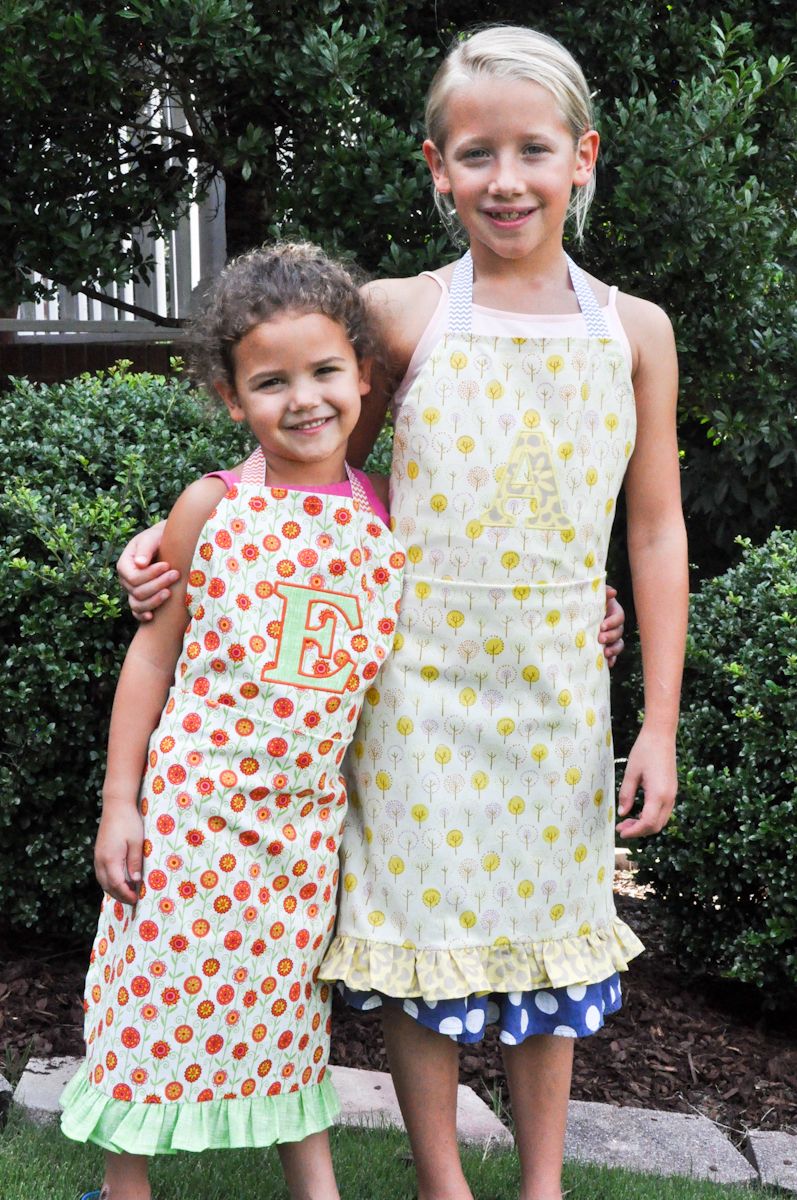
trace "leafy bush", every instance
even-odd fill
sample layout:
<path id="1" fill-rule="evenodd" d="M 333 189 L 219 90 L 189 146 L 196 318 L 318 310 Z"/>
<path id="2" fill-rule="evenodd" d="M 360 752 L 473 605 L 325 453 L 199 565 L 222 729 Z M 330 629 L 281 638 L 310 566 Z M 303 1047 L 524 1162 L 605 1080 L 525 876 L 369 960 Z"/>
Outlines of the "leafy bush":
<path id="1" fill-rule="evenodd" d="M 135 531 L 159 518 L 187 484 L 203 472 L 239 461 L 246 452 L 240 429 L 179 380 L 128 374 L 122 363 L 109 372 L 50 387 L 16 381 L 11 391 L 0 397 L 0 442 L 7 474 L 0 502 L 0 641 L 7 648 L 0 688 L 5 727 L 0 767 L 0 893 L 3 898 L 3 919 L 17 925 L 45 927 L 68 912 L 77 930 L 88 928 L 95 920 L 96 892 L 92 881 L 91 852 L 98 817 L 108 719 L 118 670 L 134 626 L 121 599 L 113 566 L 120 550 Z"/>
<path id="2" fill-rule="evenodd" d="M 776 530 L 760 549 L 744 541 L 742 561 L 719 578 L 704 583 L 693 605 L 687 656 L 686 695 L 679 747 L 682 787 L 674 818 L 664 832 L 638 852 L 642 877 L 654 884 L 673 946 L 687 967 L 754 984 L 762 989 L 765 1006 L 792 1005 L 797 984 L 797 876 L 793 843 L 797 829 L 797 533 Z"/>

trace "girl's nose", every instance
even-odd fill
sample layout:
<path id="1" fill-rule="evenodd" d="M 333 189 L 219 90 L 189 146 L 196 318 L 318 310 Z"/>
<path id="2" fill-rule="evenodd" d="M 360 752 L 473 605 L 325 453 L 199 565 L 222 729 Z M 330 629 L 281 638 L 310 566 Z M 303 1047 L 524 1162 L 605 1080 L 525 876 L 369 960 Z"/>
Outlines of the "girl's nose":
<path id="1" fill-rule="evenodd" d="M 316 379 L 309 378 L 295 380 L 290 392 L 289 405 L 292 410 L 305 410 L 315 407 L 321 399 Z"/>
<path id="2" fill-rule="evenodd" d="M 519 194 L 524 188 L 518 165 L 513 156 L 502 156 L 497 160 L 492 178 L 489 185 L 490 194 L 508 196 Z"/>

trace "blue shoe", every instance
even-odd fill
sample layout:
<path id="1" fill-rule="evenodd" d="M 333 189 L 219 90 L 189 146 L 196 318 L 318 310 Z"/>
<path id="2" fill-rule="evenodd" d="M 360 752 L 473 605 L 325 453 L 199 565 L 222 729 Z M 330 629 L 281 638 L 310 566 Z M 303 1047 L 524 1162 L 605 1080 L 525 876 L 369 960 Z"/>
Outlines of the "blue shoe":
<path id="1" fill-rule="evenodd" d="M 80 1198 L 80 1200 L 100 1200 L 101 1193 L 100 1189 L 84 1193 Z"/>

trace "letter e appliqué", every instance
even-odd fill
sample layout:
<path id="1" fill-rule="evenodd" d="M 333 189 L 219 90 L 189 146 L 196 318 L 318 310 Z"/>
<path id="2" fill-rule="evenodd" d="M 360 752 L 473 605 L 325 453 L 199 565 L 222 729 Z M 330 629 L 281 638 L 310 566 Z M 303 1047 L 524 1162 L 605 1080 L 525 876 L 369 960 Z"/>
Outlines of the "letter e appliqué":
<path id="1" fill-rule="evenodd" d="M 348 651 L 335 645 L 338 620 L 342 620 L 351 632 L 363 627 L 359 599 L 352 595 L 281 582 L 275 586 L 275 591 L 284 604 L 276 659 L 263 669 L 260 680 L 343 694 L 355 669 L 354 661 Z"/>

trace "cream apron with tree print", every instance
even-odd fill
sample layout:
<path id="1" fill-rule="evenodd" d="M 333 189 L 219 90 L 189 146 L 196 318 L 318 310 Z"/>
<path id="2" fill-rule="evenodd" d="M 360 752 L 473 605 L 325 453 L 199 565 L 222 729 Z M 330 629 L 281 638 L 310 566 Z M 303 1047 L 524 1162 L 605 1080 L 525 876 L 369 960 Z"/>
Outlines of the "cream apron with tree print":
<path id="1" fill-rule="evenodd" d="M 397 416 L 392 478 L 391 523 L 407 548 L 407 567 L 395 654 L 369 695 L 352 749 L 350 806 L 342 846 L 342 883 L 337 933 L 321 972 L 354 988 L 436 1000 L 492 990 L 505 992 L 600 981 L 621 969 L 643 947 L 613 906 L 614 786 L 608 672 L 597 636 L 605 605 L 605 560 L 616 500 L 635 438 L 635 408 L 629 368 L 583 274 L 569 259 L 570 276 L 586 325 L 585 337 L 487 337 L 471 331 L 472 265 L 469 253 L 457 264 L 451 288 L 448 331 L 429 357 Z"/>

